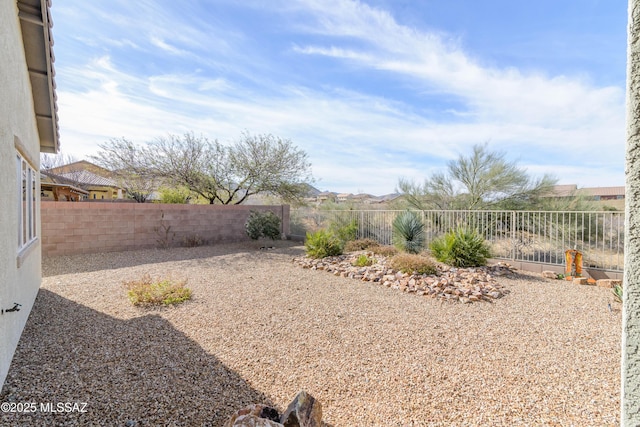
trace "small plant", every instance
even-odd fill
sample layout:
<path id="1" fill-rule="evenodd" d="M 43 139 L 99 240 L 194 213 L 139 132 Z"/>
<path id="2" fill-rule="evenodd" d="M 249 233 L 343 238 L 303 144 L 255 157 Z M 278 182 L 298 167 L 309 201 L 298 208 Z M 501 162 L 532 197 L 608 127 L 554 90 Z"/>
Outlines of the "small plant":
<path id="1" fill-rule="evenodd" d="M 409 211 L 405 211 L 396 217 L 393 223 L 393 243 L 398 249 L 409 253 L 416 254 L 421 251 L 425 241 L 424 226 L 420 218 L 415 212 Z"/>
<path id="2" fill-rule="evenodd" d="M 558 273 L 556 276 L 556 279 L 559 280 L 564 280 L 566 276 L 562 273 Z"/>
<path id="3" fill-rule="evenodd" d="M 462 268 L 486 265 L 486 260 L 491 256 L 491 252 L 483 237 L 478 234 L 477 231 L 463 228 L 460 228 L 455 231 L 450 232 L 443 236 L 431 242 L 430 248 L 435 258 L 439 261 L 453 266 Z"/>
<path id="4" fill-rule="evenodd" d="M 320 230 L 314 233 L 307 233 L 305 244 L 307 255 L 313 258 L 323 258 L 329 256 L 335 256 L 343 254 L 344 242 L 332 233 L 332 232 L 324 230 Z"/>
<path id="5" fill-rule="evenodd" d="M 410 274 L 416 273 L 419 274 L 431 275 L 437 273 L 437 268 L 435 263 L 429 258 L 423 255 L 404 253 L 400 253 L 391 258 L 390 262 L 390 266 L 395 270 Z"/>
<path id="6" fill-rule="evenodd" d="M 352 220 L 348 222 L 341 220 L 336 220 L 330 224 L 329 229 L 334 235 L 344 242 L 355 241 L 357 236 L 358 225 L 356 220 Z"/>
<path id="7" fill-rule="evenodd" d="M 262 237 L 266 237 L 275 240 L 281 237 L 280 218 L 272 212 L 270 211 L 261 212 L 252 210 L 249 214 L 248 218 L 245 224 L 245 229 L 247 234 L 251 239 L 256 240 Z"/>
<path id="8" fill-rule="evenodd" d="M 183 240 L 183 245 L 186 247 L 197 247 L 203 245 L 204 243 L 203 239 L 200 236 L 196 235 L 188 235 L 190 236 L 186 236 Z"/>
<path id="9" fill-rule="evenodd" d="M 361 254 L 353 263 L 354 266 L 360 267 L 364 267 L 372 265 L 374 263 L 374 259 L 371 258 L 364 254 Z"/>
<path id="10" fill-rule="evenodd" d="M 622 302 L 623 300 L 623 287 L 620 285 L 616 285 L 612 288 L 612 292 L 614 296 L 614 297 L 618 302 Z"/>
<path id="11" fill-rule="evenodd" d="M 378 242 L 369 238 L 365 238 L 367 239 L 362 239 L 347 241 L 344 248 L 346 252 L 351 252 L 369 249 L 380 245 Z"/>
<path id="12" fill-rule="evenodd" d="M 381 245 L 377 246 L 373 246 L 368 249 L 375 254 L 383 256 L 388 256 L 386 257 L 397 255 L 398 251 L 394 246 L 384 245 Z"/>
<path id="13" fill-rule="evenodd" d="M 128 282 L 124 282 L 127 292 L 130 301 L 136 306 L 169 305 L 174 305 L 185 301 L 191 299 L 191 290 L 185 287 L 186 280 L 175 282 L 170 279 L 165 279 L 157 281 L 152 279 L 149 274 L 145 274 L 141 279 Z"/>

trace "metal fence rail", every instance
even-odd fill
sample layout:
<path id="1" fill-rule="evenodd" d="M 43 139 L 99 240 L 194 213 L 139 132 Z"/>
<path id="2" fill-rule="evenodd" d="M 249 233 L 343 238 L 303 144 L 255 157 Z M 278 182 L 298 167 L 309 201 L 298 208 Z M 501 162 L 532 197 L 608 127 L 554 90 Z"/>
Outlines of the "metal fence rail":
<path id="1" fill-rule="evenodd" d="M 583 253 L 584 267 L 622 273 L 624 253 L 624 212 L 561 211 L 441 211 L 416 211 L 421 215 L 428 242 L 459 227 L 465 227 L 477 230 L 491 246 L 495 258 L 508 260 L 564 265 L 564 252 L 568 249 L 576 249 Z M 322 210 L 305 208 L 291 211 L 291 233 L 300 235 L 333 225 L 357 224 L 357 238 L 372 238 L 383 244 L 391 244 L 393 232 L 392 222 L 401 211 L 381 210 Z"/>

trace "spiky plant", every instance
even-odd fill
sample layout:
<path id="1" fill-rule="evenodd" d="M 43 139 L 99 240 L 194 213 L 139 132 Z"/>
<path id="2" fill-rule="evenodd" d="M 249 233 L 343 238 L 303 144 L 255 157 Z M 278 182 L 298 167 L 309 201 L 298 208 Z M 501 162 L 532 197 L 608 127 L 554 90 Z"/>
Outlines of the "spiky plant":
<path id="1" fill-rule="evenodd" d="M 478 234 L 476 230 L 463 228 L 459 228 L 455 231 L 452 231 L 441 237 L 432 241 L 430 247 L 433 256 L 439 261 L 457 267 L 465 268 L 485 265 L 487 260 L 491 255 L 490 248 L 482 236 Z"/>
<path id="2" fill-rule="evenodd" d="M 396 217 L 393 223 L 393 243 L 398 249 L 409 253 L 417 254 L 422 250 L 425 240 L 424 225 L 418 215 L 412 211 L 405 211 Z"/>
<path id="3" fill-rule="evenodd" d="M 614 296 L 618 302 L 622 302 L 623 296 L 623 289 L 621 285 L 616 285 L 612 288 L 612 292 Z"/>

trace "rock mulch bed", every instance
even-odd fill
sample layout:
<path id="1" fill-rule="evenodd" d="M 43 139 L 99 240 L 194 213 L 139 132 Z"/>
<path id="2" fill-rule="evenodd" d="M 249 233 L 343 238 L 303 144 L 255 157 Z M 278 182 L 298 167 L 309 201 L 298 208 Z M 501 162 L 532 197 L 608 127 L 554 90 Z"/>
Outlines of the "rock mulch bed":
<path id="1" fill-rule="evenodd" d="M 305 268 L 313 270 L 324 270 L 336 276 L 345 277 L 370 282 L 379 283 L 387 287 L 409 293 L 453 302 L 470 303 L 482 301 L 491 302 L 508 294 L 510 292 L 496 281 L 495 277 L 504 276 L 510 276 L 514 274 L 514 268 L 506 263 L 500 263 L 490 266 L 471 268 L 455 268 L 437 264 L 438 272 L 434 275 L 426 275 L 402 273 L 389 267 L 387 257 L 372 254 L 368 254 L 369 258 L 375 260 L 371 266 L 361 267 L 355 266 L 354 263 L 358 256 L 367 252 L 356 252 L 348 254 L 320 259 L 315 259 L 307 257 L 297 257 L 293 259 L 294 263 Z"/>

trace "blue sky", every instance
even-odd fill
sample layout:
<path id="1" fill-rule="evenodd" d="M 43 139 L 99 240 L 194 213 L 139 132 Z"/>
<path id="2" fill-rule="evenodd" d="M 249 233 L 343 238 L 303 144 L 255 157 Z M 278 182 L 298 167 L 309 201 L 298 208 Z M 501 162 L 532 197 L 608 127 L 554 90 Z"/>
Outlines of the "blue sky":
<path id="1" fill-rule="evenodd" d="M 115 0 L 105 1 L 55 0 L 52 7 L 56 75 L 62 152 L 80 158 L 97 153 L 97 144 L 119 136 L 141 143 L 168 134 L 192 132 L 226 143 L 238 138 L 242 132 L 269 133 L 289 139 L 308 153 L 318 189 L 342 192 L 393 193 L 400 177 L 421 181 L 476 145 L 488 142 L 490 149 L 503 152 L 534 176 L 551 173 L 563 184 L 576 184 L 580 187 L 624 185 L 626 37 L 627 1 L 618 0 L 539 0 L 535 2 L 506 1 L 434 0 Z"/>

